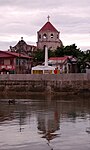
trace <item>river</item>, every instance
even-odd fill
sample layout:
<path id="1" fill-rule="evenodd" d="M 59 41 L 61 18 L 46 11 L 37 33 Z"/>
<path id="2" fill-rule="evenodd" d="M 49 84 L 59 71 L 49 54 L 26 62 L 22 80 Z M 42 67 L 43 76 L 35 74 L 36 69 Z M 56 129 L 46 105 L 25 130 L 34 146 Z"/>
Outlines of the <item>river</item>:
<path id="1" fill-rule="evenodd" d="M 0 150 L 90 150 L 90 96 L 70 96 L 66 95 L 68 96 L 53 96 L 55 97 L 47 96 L 45 97 L 41 96 L 37 96 L 25 98 L 15 98 L 15 104 L 8 104 L 9 98 L 5 99 L 0 99 Z"/>

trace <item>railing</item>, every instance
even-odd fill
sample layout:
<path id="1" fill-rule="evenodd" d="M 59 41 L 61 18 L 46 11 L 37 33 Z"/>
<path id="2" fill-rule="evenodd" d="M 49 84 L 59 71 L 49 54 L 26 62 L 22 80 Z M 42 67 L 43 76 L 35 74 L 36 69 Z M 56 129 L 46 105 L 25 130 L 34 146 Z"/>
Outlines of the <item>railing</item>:
<path id="1" fill-rule="evenodd" d="M 9 70 L 14 70 L 15 68 L 15 66 L 13 65 L 0 65 L 0 70 L 4 69 Z"/>

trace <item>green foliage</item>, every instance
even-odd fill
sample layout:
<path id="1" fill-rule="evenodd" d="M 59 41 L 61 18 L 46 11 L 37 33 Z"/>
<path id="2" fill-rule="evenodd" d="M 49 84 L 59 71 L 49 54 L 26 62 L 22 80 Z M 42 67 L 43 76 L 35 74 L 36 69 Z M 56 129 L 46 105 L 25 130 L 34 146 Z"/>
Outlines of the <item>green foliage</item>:
<path id="1" fill-rule="evenodd" d="M 55 57 L 55 52 L 51 50 L 48 50 L 48 57 L 50 58 L 51 57 Z"/>
<path id="2" fill-rule="evenodd" d="M 79 54 L 80 56 L 81 54 L 80 48 L 79 50 L 75 44 L 72 44 L 72 45 L 59 48 L 59 46 L 55 52 L 55 54 L 57 57 L 66 56 L 64 55 L 71 56 L 78 58 Z"/>
<path id="3" fill-rule="evenodd" d="M 49 49 L 48 51 L 48 55 L 49 59 L 51 57 L 59 57 L 68 56 L 72 56 L 76 58 L 77 58 L 77 63 L 79 70 L 80 73 L 82 68 L 84 70 L 86 67 L 87 63 L 85 62 L 89 62 L 90 64 L 90 50 L 85 53 L 78 48 L 77 47 L 75 44 L 71 44 L 73 45 L 70 45 L 59 47 L 55 50 L 53 51 Z M 44 62 L 45 52 L 41 50 L 39 50 L 35 53 L 34 60 L 34 61 L 41 62 L 41 63 Z"/>
<path id="4" fill-rule="evenodd" d="M 64 47 L 58 47 L 55 51 L 55 55 L 56 57 L 60 57 L 64 56 Z"/>
<path id="5" fill-rule="evenodd" d="M 45 56 L 45 51 L 39 50 L 35 53 L 34 60 L 34 61 L 43 62 L 44 62 Z M 48 57 L 50 58 L 51 57 L 55 57 L 55 52 L 54 52 L 50 50 L 48 50 Z"/>
<path id="6" fill-rule="evenodd" d="M 35 53 L 34 60 L 34 61 L 41 62 L 45 61 L 44 60 L 44 55 L 45 55 L 44 51 L 40 50 L 39 50 Z"/>
<path id="7" fill-rule="evenodd" d="M 78 50 L 77 46 L 74 44 L 71 45 L 59 47 L 54 51 L 50 50 L 49 48 L 48 53 L 49 58 L 52 57 L 60 57 L 68 55 L 66 56 L 72 56 L 78 58 L 79 58 L 83 57 L 84 53 L 79 49 Z M 35 54 L 34 59 L 37 59 L 37 61 L 44 61 L 44 58 L 45 52 L 41 50 L 38 50 Z"/>

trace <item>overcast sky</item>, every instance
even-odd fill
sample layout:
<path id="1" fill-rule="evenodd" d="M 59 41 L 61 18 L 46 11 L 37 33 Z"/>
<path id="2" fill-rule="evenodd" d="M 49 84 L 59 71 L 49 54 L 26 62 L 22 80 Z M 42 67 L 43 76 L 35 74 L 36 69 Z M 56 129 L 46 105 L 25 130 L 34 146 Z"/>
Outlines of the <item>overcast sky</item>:
<path id="1" fill-rule="evenodd" d="M 47 18 L 48 14 L 50 17 L 50 21 L 60 33 L 60 38 L 63 42 L 64 46 L 73 44 L 74 42 L 80 50 L 85 50 L 90 49 L 90 0 L 40 0 L 0 0 L 0 48 L 1 50 L 5 50 L 9 49 L 9 45 L 13 46 L 23 37 L 25 41 L 29 44 L 33 44 L 36 45 L 37 39 L 37 31 L 39 31 L 42 26 L 47 22 Z"/>

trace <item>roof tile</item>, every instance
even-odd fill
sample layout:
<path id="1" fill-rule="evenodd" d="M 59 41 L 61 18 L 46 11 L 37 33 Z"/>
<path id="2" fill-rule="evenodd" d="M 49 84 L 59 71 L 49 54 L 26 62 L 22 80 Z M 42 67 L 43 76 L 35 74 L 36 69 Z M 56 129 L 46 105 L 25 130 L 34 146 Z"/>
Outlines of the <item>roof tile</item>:
<path id="1" fill-rule="evenodd" d="M 48 22 L 38 31 L 41 32 L 42 31 L 43 32 L 48 30 L 54 32 L 58 32 L 56 28 L 49 22 Z"/>

